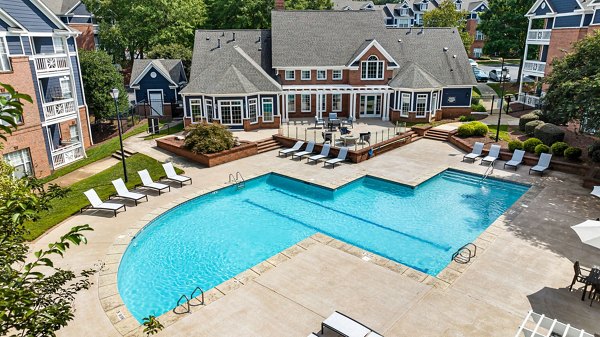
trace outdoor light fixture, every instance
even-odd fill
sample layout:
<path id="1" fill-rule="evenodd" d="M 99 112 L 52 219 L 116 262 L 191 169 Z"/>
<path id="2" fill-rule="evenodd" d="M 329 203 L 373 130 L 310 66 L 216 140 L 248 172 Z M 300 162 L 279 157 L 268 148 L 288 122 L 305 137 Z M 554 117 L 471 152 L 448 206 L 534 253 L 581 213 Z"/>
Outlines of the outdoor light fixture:
<path id="1" fill-rule="evenodd" d="M 121 159 L 122 161 L 124 178 L 125 182 L 128 182 L 128 179 L 125 159 L 125 155 L 123 145 L 122 136 L 122 132 L 120 114 L 118 105 L 119 91 L 117 88 L 113 88 L 110 93 L 115 103 L 115 108 L 117 115 L 117 119 L 119 138 L 121 153 Z"/>

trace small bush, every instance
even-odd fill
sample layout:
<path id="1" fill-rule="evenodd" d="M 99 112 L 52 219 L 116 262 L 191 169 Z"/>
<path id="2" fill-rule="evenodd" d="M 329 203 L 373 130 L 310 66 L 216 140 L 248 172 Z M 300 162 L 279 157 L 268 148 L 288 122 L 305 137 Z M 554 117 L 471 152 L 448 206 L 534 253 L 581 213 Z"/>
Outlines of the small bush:
<path id="1" fill-rule="evenodd" d="M 551 150 L 552 154 L 556 155 L 557 156 L 563 156 L 566 149 L 570 147 L 569 146 L 567 143 L 563 142 L 557 142 L 553 144 L 552 143 Z"/>
<path id="2" fill-rule="evenodd" d="M 473 121 L 476 119 L 473 116 L 469 115 L 463 115 L 459 117 L 459 121 L 462 122 L 468 122 Z"/>
<path id="3" fill-rule="evenodd" d="M 529 113 L 520 117 L 519 122 L 519 130 L 524 132 L 525 130 L 525 125 L 529 122 L 536 120 L 539 120 L 539 116 L 535 114 L 531 113 Z"/>
<path id="4" fill-rule="evenodd" d="M 474 132 L 474 128 L 472 124 L 471 123 L 465 124 L 464 124 L 458 127 L 458 136 L 464 138 L 473 136 Z"/>
<path id="5" fill-rule="evenodd" d="M 481 95 L 474 90 L 473 89 L 472 94 L 471 104 L 476 105 L 478 105 L 480 103 Z"/>
<path id="6" fill-rule="evenodd" d="M 469 124 L 473 125 L 474 131 L 473 135 L 476 136 L 485 136 L 488 134 L 489 130 L 488 126 L 485 124 L 481 122 L 475 121 L 476 122 L 472 122 Z"/>
<path id="7" fill-rule="evenodd" d="M 578 160 L 581 157 L 582 153 L 582 149 L 577 147 L 568 147 L 564 152 L 564 156 L 568 159 L 574 161 Z"/>
<path id="8" fill-rule="evenodd" d="M 531 136 L 533 136 L 535 131 L 535 128 L 546 123 L 540 120 L 535 120 L 527 123 L 526 123 L 524 131 L 526 135 Z"/>
<path id="9" fill-rule="evenodd" d="M 534 153 L 537 145 L 543 144 L 542 141 L 536 138 L 529 138 L 523 142 L 523 149 L 527 152 Z"/>
<path id="10" fill-rule="evenodd" d="M 188 132 L 185 139 L 184 146 L 187 149 L 198 154 L 206 154 L 215 153 L 230 149 L 234 146 L 235 143 L 233 135 L 227 128 L 226 126 L 215 123 L 201 123 L 187 129 Z"/>
<path id="11" fill-rule="evenodd" d="M 550 147 L 547 147 L 549 146 L 542 144 L 540 144 L 536 146 L 534 150 L 536 155 L 538 155 L 538 156 L 542 153 L 549 153 L 550 151 Z"/>
<path id="12" fill-rule="evenodd" d="M 511 140 L 508 144 L 509 151 L 512 152 L 513 152 L 518 149 L 518 150 L 522 150 L 523 148 L 523 143 L 519 140 Z"/>
<path id="13" fill-rule="evenodd" d="M 542 110 L 541 110 L 537 109 L 539 110 L 534 110 L 531 112 L 529 113 L 532 114 L 539 116 L 537 117 L 542 117 L 543 115 L 543 114 Z"/>
<path id="14" fill-rule="evenodd" d="M 557 142 L 562 142 L 565 136 L 565 132 L 559 127 L 553 124 L 549 123 L 544 123 L 546 124 L 536 126 L 534 132 L 534 137 L 539 139 L 545 144 L 549 146 Z"/>
<path id="15" fill-rule="evenodd" d="M 600 141 L 595 141 L 595 142 L 591 144 L 588 148 L 588 156 L 595 162 L 600 162 Z"/>
<path id="16" fill-rule="evenodd" d="M 477 112 L 484 112 L 488 111 L 486 109 L 482 104 L 478 103 L 479 104 L 472 104 L 471 106 L 471 110 Z"/>

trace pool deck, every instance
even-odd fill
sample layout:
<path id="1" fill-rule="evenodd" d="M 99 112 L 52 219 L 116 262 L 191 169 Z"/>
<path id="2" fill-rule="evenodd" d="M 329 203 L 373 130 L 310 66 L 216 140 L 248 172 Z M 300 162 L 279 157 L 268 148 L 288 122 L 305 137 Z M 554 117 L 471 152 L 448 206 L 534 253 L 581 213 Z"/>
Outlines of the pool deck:
<path id="1" fill-rule="evenodd" d="M 522 167 L 516 172 L 501 169 L 501 161 L 492 176 L 535 185 L 533 189 L 480 237 L 483 241 L 477 256 L 458 273 L 448 273 L 445 285 L 421 280 L 407 269 L 399 270 L 363 260 L 360 253 L 333 243 L 316 241 L 310 245 L 297 244 L 288 255 L 265 262 L 262 269 L 249 271 L 221 289 L 211 291 L 211 303 L 194 309 L 192 314 L 180 315 L 157 336 L 305 336 L 320 329 L 320 322 L 335 310 L 348 314 L 386 336 L 513 336 L 527 311 L 532 309 L 593 333 L 600 333 L 600 303 L 591 308 L 588 301 L 580 302 L 581 292 L 569 292 L 566 288 L 572 279 L 573 261 L 578 260 L 585 266 L 600 264 L 600 250 L 581 244 L 570 226 L 600 215 L 600 200 L 593 197 L 583 188 L 579 177 L 556 172 L 540 177 L 527 175 L 528 167 Z M 229 173 L 240 171 L 246 179 L 270 172 L 276 172 L 333 188 L 368 174 L 415 186 L 448 167 L 481 174 L 487 167 L 461 162 L 462 152 L 448 143 L 421 140 L 360 164 L 346 164 L 333 169 L 277 157 L 274 151 L 211 168 L 203 168 L 177 158 L 172 160 L 194 179 L 194 185 L 178 188 L 128 210 L 115 218 L 92 213 L 72 217 L 33 243 L 31 248 L 40 248 L 55 240 L 72 226 L 87 223 L 96 229 L 87 235 L 89 242 L 86 246 L 72 248 L 57 265 L 78 270 L 104 262 L 105 268 L 94 277 L 94 286 L 76 296 L 75 318 L 58 336 L 120 336 L 125 334 L 142 336 L 125 310 L 125 320 L 118 320 L 114 291 L 119 258 L 131 236 L 146 223 L 169 208 L 194 196 L 225 186 Z M 171 159 L 170 155 L 132 139 L 128 145 L 159 160 Z"/>

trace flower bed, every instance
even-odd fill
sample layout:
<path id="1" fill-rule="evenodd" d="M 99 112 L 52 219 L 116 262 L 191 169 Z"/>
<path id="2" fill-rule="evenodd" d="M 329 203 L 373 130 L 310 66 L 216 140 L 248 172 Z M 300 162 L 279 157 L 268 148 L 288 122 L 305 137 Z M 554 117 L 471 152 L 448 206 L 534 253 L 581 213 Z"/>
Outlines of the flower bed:
<path id="1" fill-rule="evenodd" d="M 239 159 L 251 156 L 258 153 L 258 147 L 256 142 L 241 141 L 241 144 L 231 149 L 211 154 L 197 154 L 183 147 L 185 141 L 176 139 L 176 137 L 160 138 L 156 140 L 158 147 L 190 160 L 206 166 L 211 167 Z"/>

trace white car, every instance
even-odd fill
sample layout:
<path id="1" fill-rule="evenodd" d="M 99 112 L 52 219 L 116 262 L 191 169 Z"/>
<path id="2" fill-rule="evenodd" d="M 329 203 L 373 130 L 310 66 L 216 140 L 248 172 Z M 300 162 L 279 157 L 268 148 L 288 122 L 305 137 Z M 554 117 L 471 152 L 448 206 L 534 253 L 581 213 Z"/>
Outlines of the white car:
<path id="1" fill-rule="evenodd" d="M 497 82 L 500 82 L 501 78 L 502 77 L 504 77 L 503 81 L 507 82 L 511 82 L 511 77 L 509 72 L 507 68 L 504 68 L 505 72 L 504 76 L 502 76 L 502 73 L 502 69 L 498 68 L 490 71 L 489 72 L 489 78 Z"/>
<path id="2" fill-rule="evenodd" d="M 478 63 L 474 60 L 472 59 L 468 59 L 471 66 L 474 67 L 478 67 Z"/>

